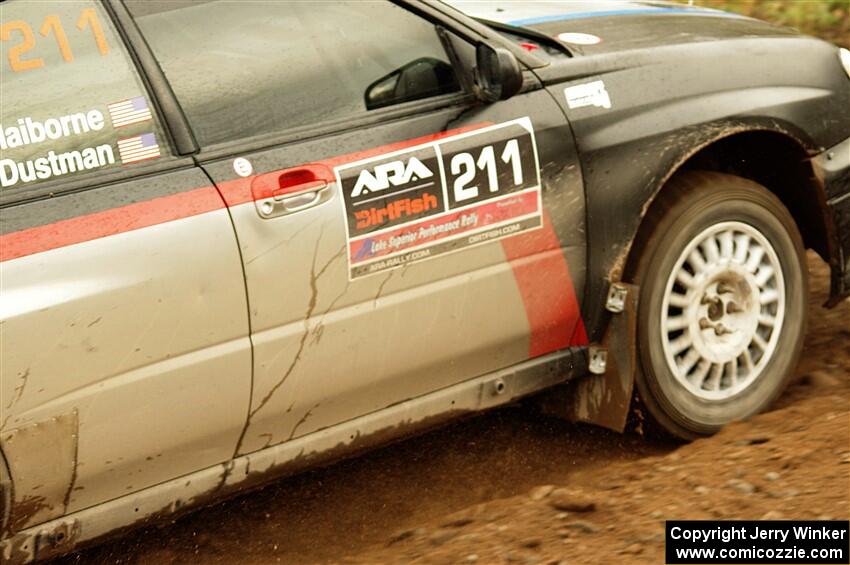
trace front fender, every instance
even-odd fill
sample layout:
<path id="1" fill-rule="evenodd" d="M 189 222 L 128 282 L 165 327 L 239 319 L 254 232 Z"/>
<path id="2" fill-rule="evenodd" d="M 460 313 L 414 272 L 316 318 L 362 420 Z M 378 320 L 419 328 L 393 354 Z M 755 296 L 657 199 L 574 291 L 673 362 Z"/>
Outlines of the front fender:
<path id="1" fill-rule="evenodd" d="M 667 180 L 701 150 L 732 135 L 752 131 L 773 132 L 793 141 L 803 155 L 812 157 L 846 137 L 850 129 L 850 92 L 834 46 L 809 38 L 793 37 L 778 39 L 740 39 L 664 47 L 605 56 L 577 58 L 558 67 L 538 72 L 552 95 L 559 101 L 572 124 L 586 185 L 588 244 L 588 273 L 583 311 L 591 341 L 600 341 L 606 326 L 604 303 L 609 283 L 620 279 L 643 216 Z M 610 106 L 568 103 L 564 88 L 601 80 L 610 99 Z"/>

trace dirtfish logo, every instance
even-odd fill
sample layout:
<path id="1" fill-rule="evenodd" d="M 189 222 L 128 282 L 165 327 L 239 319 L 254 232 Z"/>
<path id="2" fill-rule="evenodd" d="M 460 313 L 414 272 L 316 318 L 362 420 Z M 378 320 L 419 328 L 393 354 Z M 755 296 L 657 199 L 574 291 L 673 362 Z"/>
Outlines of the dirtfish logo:
<path id="1" fill-rule="evenodd" d="M 427 178 L 433 177 L 433 172 L 417 158 L 412 157 L 406 162 L 399 160 L 381 164 L 374 167 L 374 171 L 365 168 L 359 175 L 351 195 L 352 199 L 362 195 L 385 190 L 392 186 L 399 186 Z"/>

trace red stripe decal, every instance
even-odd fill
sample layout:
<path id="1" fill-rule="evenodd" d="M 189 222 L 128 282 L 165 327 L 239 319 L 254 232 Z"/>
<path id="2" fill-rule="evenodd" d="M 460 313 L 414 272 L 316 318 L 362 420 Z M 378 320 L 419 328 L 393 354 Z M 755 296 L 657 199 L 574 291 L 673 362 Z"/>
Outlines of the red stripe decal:
<path id="1" fill-rule="evenodd" d="M 529 358 L 533 358 L 574 345 L 585 345 L 587 340 L 573 283 L 556 233 L 553 228 L 549 214 L 544 209 L 543 228 L 501 240 L 503 248 L 512 267 L 528 318 L 530 329 Z"/>
<path id="2" fill-rule="evenodd" d="M 0 236 L 0 261 L 6 261 L 37 253 L 118 234 L 129 231 L 177 220 L 223 208 L 223 203 L 213 187 L 205 187 L 65 220 Z"/>

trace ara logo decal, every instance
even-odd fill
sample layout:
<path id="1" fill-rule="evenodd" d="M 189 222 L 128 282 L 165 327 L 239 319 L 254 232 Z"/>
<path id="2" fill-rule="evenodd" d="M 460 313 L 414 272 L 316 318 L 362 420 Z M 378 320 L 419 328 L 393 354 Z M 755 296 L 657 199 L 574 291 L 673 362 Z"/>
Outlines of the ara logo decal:
<path id="1" fill-rule="evenodd" d="M 600 80 L 589 83 L 582 84 L 565 88 L 565 93 L 567 104 L 570 109 L 575 109 L 590 106 L 610 109 L 612 106 L 609 94 L 606 89 L 604 82 Z"/>
<path id="2" fill-rule="evenodd" d="M 416 157 L 412 157 L 406 162 L 399 160 L 381 164 L 376 166 L 373 171 L 367 169 L 361 170 L 350 197 L 355 198 L 362 195 L 385 190 L 392 186 L 396 187 L 427 178 L 433 177 L 433 172 Z"/>

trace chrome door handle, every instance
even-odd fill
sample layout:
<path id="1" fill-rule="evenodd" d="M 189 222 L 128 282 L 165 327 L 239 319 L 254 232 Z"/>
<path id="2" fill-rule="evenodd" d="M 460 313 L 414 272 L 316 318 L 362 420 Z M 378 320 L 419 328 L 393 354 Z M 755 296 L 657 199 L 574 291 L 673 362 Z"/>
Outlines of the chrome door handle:
<path id="1" fill-rule="evenodd" d="M 264 219 L 274 218 L 302 211 L 321 204 L 329 200 L 333 193 L 334 176 L 329 167 L 321 164 L 309 164 L 279 172 L 261 175 L 255 178 L 251 188 L 258 214 Z"/>
<path id="2" fill-rule="evenodd" d="M 257 210 L 260 216 L 265 219 L 269 219 L 294 213 L 319 205 L 329 200 L 332 194 L 332 185 L 325 182 L 320 186 L 312 187 L 296 192 L 284 194 L 262 199 L 256 201 Z"/>

